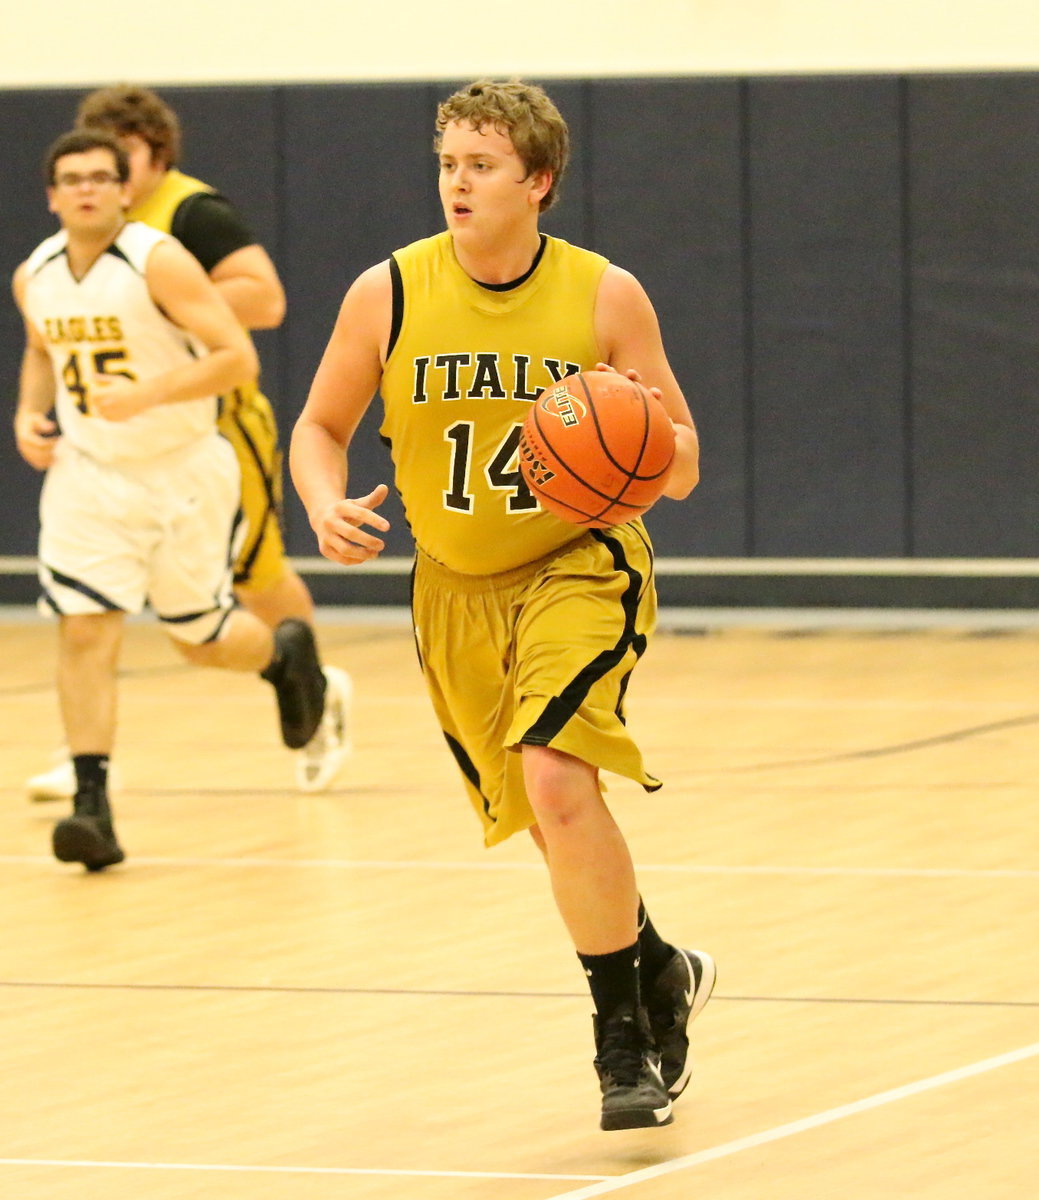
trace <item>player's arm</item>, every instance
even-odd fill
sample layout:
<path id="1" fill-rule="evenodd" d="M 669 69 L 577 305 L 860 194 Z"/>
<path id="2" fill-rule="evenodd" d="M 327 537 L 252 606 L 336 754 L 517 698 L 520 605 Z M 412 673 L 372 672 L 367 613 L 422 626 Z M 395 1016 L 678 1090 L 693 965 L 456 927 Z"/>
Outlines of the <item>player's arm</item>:
<path id="1" fill-rule="evenodd" d="M 269 329 L 278 327 L 283 322 L 286 306 L 285 293 L 276 269 L 265 249 L 257 243 L 234 251 L 219 261 L 210 271 L 209 276 L 242 325 L 249 329 Z"/>
<path id="2" fill-rule="evenodd" d="M 20 374 L 18 401 L 14 418 L 14 434 L 19 453 L 34 469 L 43 470 L 50 466 L 57 442 L 57 425 L 48 415 L 54 407 L 56 388 L 53 366 L 43 337 L 24 313 L 23 302 L 25 277 L 24 264 L 15 272 L 13 287 L 15 301 L 24 317 L 25 341 Z"/>
<path id="3" fill-rule="evenodd" d="M 266 329 L 278 327 L 284 319 L 286 304 L 284 289 L 275 266 L 265 249 L 259 244 L 242 213 L 223 195 L 200 192 L 183 201 L 174 216 L 171 231 L 200 262 L 239 320 L 248 329 Z"/>
<path id="4" fill-rule="evenodd" d="M 101 375 L 95 382 L 93 403 L 98 415 L 108 420 L 122 420 L 153 407 L 215 395 L 255 378 L 260 366 L 249 337 L 196 259 L 174 240 L 158 243 L 148 256 L 145 277 L 152 300 L 174 324 L 198 338 L 209 353 L 147 379 L 131 381 Z"/>
<path id="5" fill-rule="evenodd" d="M 292 433 L 289 461 L 292 478 L 324 556 L 344 564 L 363 562 L 376 556 L 384 547 L 383 540 L 361 526 L 384 532 L 390 528 L 387 520 L 373 511 L 385 498 L 389 489 L 381 483 L 367 496 L 357 499 L 344 498 L 348 484 L 347 452 L 361 420 L 379 386 L 392 315 L 392 292 L 389 265 L 385 262 L 364 272 L 347 292 L 305 404 Z"/>
<path id="6" fill-rule="evenodd" d="M 596 333 L 607 365 L 622 373 L 634 374 L 660 398 L 672 421 L 676 435 L 676 452 L 663 493 L 673 499 L 684 499 L 699 481 L 699 442 L 689 407 L 667 359 L 656 314 L 651 302 L 638 280 L 628 272 L 611 264 L 605 270 L 597 297 L 595 315 Z"/>

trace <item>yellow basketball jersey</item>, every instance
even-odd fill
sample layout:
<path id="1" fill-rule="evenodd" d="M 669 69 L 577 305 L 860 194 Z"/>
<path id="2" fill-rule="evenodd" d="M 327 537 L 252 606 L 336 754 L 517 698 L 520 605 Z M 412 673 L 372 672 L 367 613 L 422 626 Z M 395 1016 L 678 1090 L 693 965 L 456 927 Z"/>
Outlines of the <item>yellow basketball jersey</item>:
<path id="1" fill-rule="evenodd" d="M 166 173 L 153 193 L 129 211 L 129 219 L 143 222 L 163 232 L 170 233 L 177 208 L 188 197 L 202 192 L 210 193 L 214 190 L 204 183 L 175 169 L 171 169 Z"/>
<path id="2" fill-rule="evenodd" d="M 287 567 L 280 518 L 282 499 L 282 467 L 275 416 L 270 403 L 260 390 L 257 382 L 250 381 L 221 395 L 219 407 L 219 430 L 234 448 L 240 467 L 242 506 L 246 519 L 247 534 L 243 540 L 235 566 L 235 583 L 239 588 L 262 590 L 272 586 L 284 577 Z M 131 210 L 133 218 L 163 232 L 170 233 L 178 210 L 189 197 L 203 193 L 212 194 L 216 189 L 176 169 L 170 169 L 150 196 Z"/>
<path id="3" fill-rule="evenodd" d="M 594 332 L 594 304 L 607 259 L 561 240 L 548 237 L 533 273 L 515 287 L 500 291 L 474 282 L 457 263 L 449 232 L 413 243 L 394 254 L 403 289 L 402 322 L 384 370 L 381 388 L 385 409 L 381 432 L 390 444 L 398 486 L 415 541 L 433 559 L 462 574 L 495 574 L 538 559 L 580 536 L 582 531 L 541 510 L 519 473 L 517 447 L 523 420 L 538 391 L 566 375 L 593 368 L 601 356 Z"/>

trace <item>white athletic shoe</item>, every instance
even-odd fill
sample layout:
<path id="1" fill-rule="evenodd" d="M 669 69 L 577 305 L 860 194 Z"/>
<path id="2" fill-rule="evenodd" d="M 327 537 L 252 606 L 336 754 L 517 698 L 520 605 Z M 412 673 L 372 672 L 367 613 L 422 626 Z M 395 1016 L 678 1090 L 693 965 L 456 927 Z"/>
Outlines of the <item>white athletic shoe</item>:
<path id="1" fill-rule="evenodd" d="M 296 782 L 302 792 L 317 792 L 327 789 L 336 777 L 345 759 L 352 750 L 351 724 L 352 682 L 348 672 L 336 667 L 326 665 L 322 670 L 326 680 L 325 705 L 320 725 L 312 738 L 296 755 Z"/>
<path id="2" fill-rule="evenodd" d="M 63 747 L 55 754 L 55 763 L 50 769 L 30 777 L 26 783 L 29 801 L 34 803 L 64 800 L 71 800 L 76 790 L 76 780 L 74 767 L 67 747 Z"/>
<path id="3" fill-rule="evenodd" d="M 37 803 L 56 801 L 72 801 L 76 791 L 76 779 L 74 766 L 67 747 L 62 746 L 55 754 L 55 763 L 53 767 L 29 778 L 25 784 L 30 802 Z M 109 767 L 108 787 L 109 795 L 118 790 L 118 781 L 114 766 Z"/>

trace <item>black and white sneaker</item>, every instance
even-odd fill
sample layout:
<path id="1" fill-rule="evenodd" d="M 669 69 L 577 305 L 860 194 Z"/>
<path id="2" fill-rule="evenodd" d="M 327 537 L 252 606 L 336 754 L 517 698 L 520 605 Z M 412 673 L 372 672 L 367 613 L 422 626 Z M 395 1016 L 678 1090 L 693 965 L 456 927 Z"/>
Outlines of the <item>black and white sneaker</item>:
<path id="1" fill-rule="evenodd" d="M 711 995 L 716 982 L 716 967 L 711 955 L 701 951 L 677 949 L 668 963 L 658 975 L 644 996 L 653 1040 L 660 1054 L 661 1073 L 671 1099 L 676 1099 L 686 1088 L 692 1072 L 692 1061 L 689 1051 L 688 1026 L 704 1007 Z"/>
<path id="2" fill-rule="evenodd" d="M 126 856 L 116 840 L 107 796 L 102 790 L 86 788 L 77 792 L 74 797 L 74 812 L 58 823 L 52 832 L 52 846 L 56 858 L 63 862 L 80 862 L 90 871 L 98 871 L 123 861 Z"/>
<path id="3" fill-rule="evenodd" d="M 654 1047 L 645 1010 L 620 1009 L 605 1020 L 593 1015 L 596 1051 L 594 1064 L 599 1077 L 602 1094 L 601 1129 L 608 1130 L 654 1127 L 668 1124 L 673 1120 L 668 1092 L 661 1074 L 658 1057 Z"/>
<path id="4" fill-rule="evenodd" d="M 326 686 L 322 718 L 314 735 L 297 755 L 296 768 L 296 779 L 299 789 L 304 792 L 321 792 L 331 785 L 352 748 L 351 725 L 352 682 L 346 671 L 333 666 L 325 666 L 323 670 Z"/>
<path id="5" fill-rule="evenodd" d="M 274 631 L 275 653 L 271 663 L 261 673 L 261 677 L 273 684 L 277 697 L 282 738 L 286 746 L 294 750 L 302 749 L 314 736 L 322 720 L 327 683 L 319 659 L 312 629 L 305 621 L 289 617 L 280 623 Z"/>

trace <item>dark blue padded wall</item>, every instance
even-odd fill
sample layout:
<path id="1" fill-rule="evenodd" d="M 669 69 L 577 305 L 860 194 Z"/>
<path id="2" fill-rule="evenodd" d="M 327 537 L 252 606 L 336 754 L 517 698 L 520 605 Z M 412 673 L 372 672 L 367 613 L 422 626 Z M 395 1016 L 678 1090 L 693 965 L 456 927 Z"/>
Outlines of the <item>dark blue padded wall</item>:
<path id="1" fill-rule="evenodd" d="M 650 513 L 648 523 L 661 555 L 744 555 L 747 541 L 748 462 L 745 411 L 745 369 L 741 86 L 737 81 L 621 80 L 591 84 L 591 123 L 583 147 L 588 158 L 589 245 L 638 277 L 657 309 L 668 357 L 688 399 L 701 438 L 705 468 L 702 482 L 690 500 L 678 506 L 666 500 Z"/>
<path id="2" fill-rule="evenodd" d="M 297 316 L 291 321 L 285 379 L 287 440 L 292 424 L 301 409 L 348 287 L 356 276 L 408 242 L 440 228 L 432 138 L 435 90 L 413 85 L 351 86 L 288 88 L 284 102 L 285 213 L 282 270 Z M 381 481 L 393 487 L 390 458 L 377 433 L 382 406 L 376 397 L 350 449 L 351 495 L 363 495 Z M 298 554 L 316 554 L 315 539 L 292 487 L 287 488 L 287 510 L 291 549 Z M 395 492 L 381 510 L 394 527 L 386 540 L 388 553 L 409 553 L 412 546 Z"/>
<path id="3" fill-rule="evenodd" d="M 254 233 L 280 268 L 283 259 L 281 238 L 284 191 L 282 167 L 281 90 L 275 86 L 252 87 L 163 87 L 161 94 L 177 113 L 182 127 L 183 144 L 181 169 L 218 189 L 241 209 Z M 286 334 L 284 327 L 276 331 L 257 331 L 254 336 L 262 363 L 262 384 L 276 409 L 281 408 L 281 373 L 280 358 Z"/>
<path id="4" fill-rule="evenodd" d="M 241 207 L 259 239 L 278 261 L 282 197 L 280 151 L 279 89 L 275 88 L 208 87 L 163 89 L 163 95 L 178 113 L 182 124 L 184 145 L 183 168 L 221 190 Z M 6 278 L 33 247 L 58 226 L 47 210 L 39 164 L 53 138 L 73 126 L 77 104 L 85 91 L 56 89 L 41 91 L 0 91 L 0 141 L 6 161 L 3 219 L 0 223 L 0 269 Z M 21 461 L 8 437 L 0 440 L 0 500 L 9 516 L 0 535 L 0 554 L 31 554 L 36 549 L 36 503 L 40 477 Z M 15 398 L 22 337 L 21 324 L 13 304 L 0 304 L 0 382 L 4 396 Z M 284 331 L 257 334 L 264 372 L 264 385 L 279 408 L 279 350 Z"/>
<path id="5" fill-rule="evenodd" d="M 666 345 L 702 432 L 704 482 L 688 504 L 662 503 L 650 518 L 659 551 L 667 555 L 772 556 L 1033 555 L 1039 506 L 1035 398 L 1039 393 L 1039 155 L 1039 74 L 725 80 L 679 79 L 547 81 L 573 130 L 575 154 L 560 206 L 546 217 L 546 230 L 599 250 L 640 277 L 660 313 Z M 350 280 L 399 245 L 442 228 L 431 139 L 435 106 L 453 82 L 163 88 L 185 123 L 184 167 L 222 189 L 243 207 L 286 280 L 290 312 L 282 330 L 259 336 L 267 386 L 287 441 Z M 5 276 L 55 225 L 45 206 L 38 165 L 45 148 L 72 120 L 80 90 L 0 91 L 0 149 L 6 172 L 0 219 L 0 270 Z M 9 433 L 0 439 L 0 556 L 34 552 L 39 478 L 17 458 Z M 353 454 L 353 491 L 388 477 L 388 458 L 376 435 L 375 405 Z M 12 304 L 0 303 L 0 386 L 14 400 L 23 332 Z M 314 539 L 288 487 L 289 549 L 298 556 L 315 553 Z M 393 553 L 411 549 L 393 500 Z"/>
<path id="6" fill-rule="evenodd" d="M 939 556 L 1035 556 L 1039 540 L 1039 423 L 1036 419 L 1039 388 L 1039 76 L 1033 75 L 915 79 L 908 83 L 908 133 L 911 167 L 910 213 L 912 288 L 913 419 L 912 516 L 916 553 Z"/>
<path id="7" fill-rule="evenodd" d="M 0 391 L 7 414 L 13 412 L 23 344 L 22 320 L 10 297 L 9 281 L 16 267 L 42 239 L 57 230 L 56 222 L 47 209 L 41 163 L 52 140 L 73 124 L 74 106 L 66 90 L 0 92 L 0 150 L 4 164 L 4 184 L 0 202 L 0 276 L 3 282 L 0 297 Z M 0 555 L 34 555 L 38 533 L 37 506 L 42 476 L 24 463 L 14 448 L 9 419 L 5 416 L 0 435 L 0 502 L 4 516 L 0 529 Z"/>
<path id="8" fill-rule="evenodd" d="M 593 238 L 591 225 L 595 186 L 591 172 L 593 127 L 597 84 L 555 80 L 546 86 L 569 127 L 571 144 L 571 158 L 557 201 L 542 219 L 542 228 L 546 233 L 580 245 L 590 245 Z"/>
<path id="9" fill-rule="evenodd" d="M 176 111 L 181 124 L 183 145 L 180 168 L 210 184 L 227 196 L 242 210 L 257 236 L 275 258 L 280 258 L 279 242 L 283 202 L 282 148 L 284 139 L 281 117 L 282 89 L 273 86 L 253 87 L 164 87 L 160 94 Z"/>
<path id="10" fill-rule="evenodd" d="M 759 555 L 896 556 L 906 553 L 906 478 L 902 188 L 900 85 L 896 79 L 753 81 L 749 86 L 747 125 L 749 296 L 749 350 L 752 367 L 752 525 L 747 550 Z"/>

